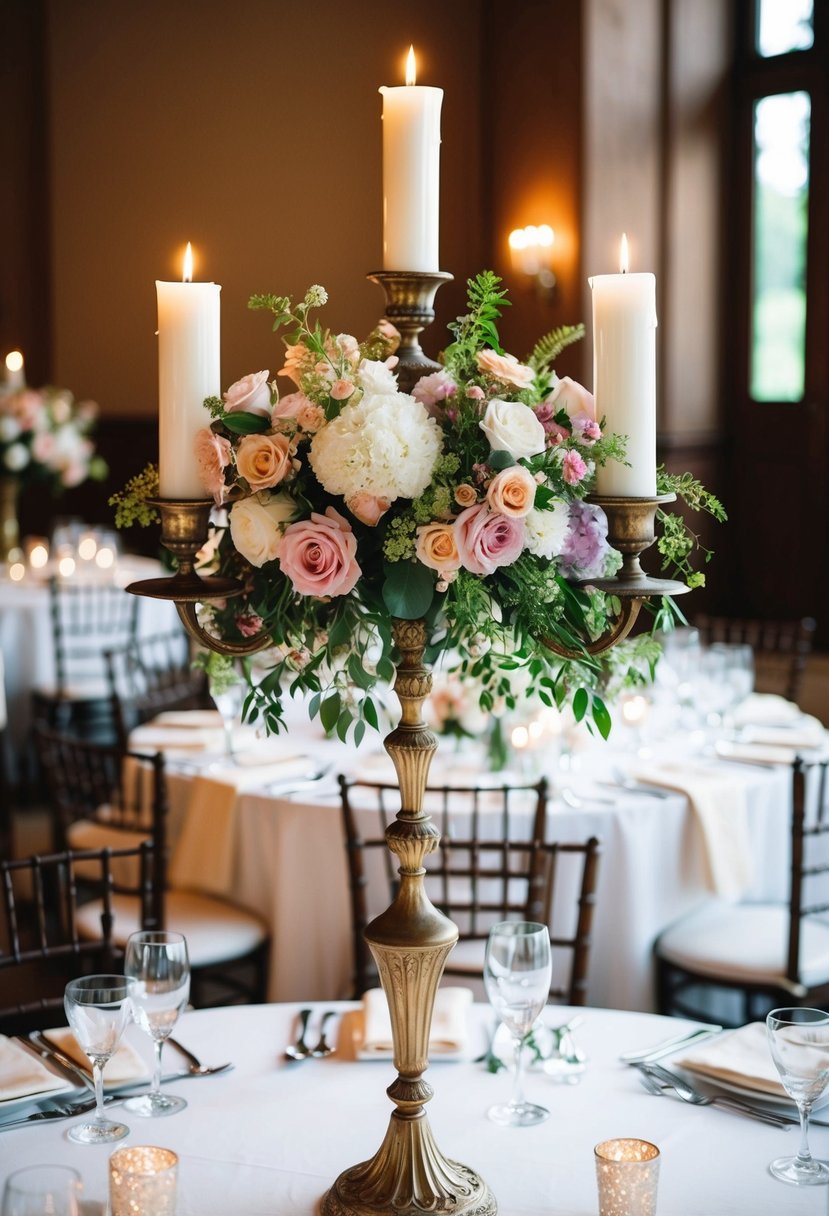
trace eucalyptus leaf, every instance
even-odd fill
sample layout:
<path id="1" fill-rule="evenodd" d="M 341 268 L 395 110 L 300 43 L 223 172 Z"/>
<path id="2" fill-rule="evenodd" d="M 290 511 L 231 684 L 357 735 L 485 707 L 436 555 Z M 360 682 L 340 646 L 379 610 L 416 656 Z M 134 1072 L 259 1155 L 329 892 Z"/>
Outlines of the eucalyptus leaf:
<path id="1" fill-rule="evenodd" d="M 431 604 L 434 593 L 434 573 L 418 562 L 402 561 L 385 564 L 386 577 L 382 591 L 384 602 L 391 615 L 400 619 L 413 620 L 423 617 Z"/>
<path id="2" fill-rule="evenodd" d="M 517 463 L 514 457 L 505 450 L 497 449 L 490 452 L 487 462 L 491 468 L 497 471 L 513 466 Z"/>
<path id="3" fill-rule="evenodd" d="M 224 413 L 220 419 L 225 428 L 235 434 L 242 435 L 261 433 L 269 429 L 271 424 L 269 418 L 245 412 Z"/>
<path id="4" fill-rule="evenodd" d="M 324 729 L 327 733 L 333 730 L 339 718 L 341 705 L 341 699 L 338 692 L 335 692 L 322 701 L 320 708 L 320 719 Z"/>

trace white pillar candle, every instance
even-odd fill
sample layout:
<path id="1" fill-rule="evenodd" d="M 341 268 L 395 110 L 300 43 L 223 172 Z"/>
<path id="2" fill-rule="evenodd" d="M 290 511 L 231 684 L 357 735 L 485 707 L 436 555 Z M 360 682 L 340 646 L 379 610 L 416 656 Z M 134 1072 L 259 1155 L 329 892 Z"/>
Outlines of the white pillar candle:
<path id="1" fill-rule="evenodd" d="M 385 270 L 439 272 L 439 184 L 440 118 L 443 90 L 435 87 L 415 86 L 414 48 L 410 48 L 405 85 L 400 87 L 380 87 L 383 98 L 383 265 Z"/>
<path id="2" fill-rule="evenodd" d="M 656 335 L 655 276 L 650 273 L 627 274 L 627 241 L 622 237 L 622 273 L 591 277 L 594 351 L 594 390 L 597 418 L 606 417 L 606 430 L 626 436 L 626 466 L 614 460 L 597 469 L 597 490 L 598 494 L 637 497 L 652 497 L 656 492 Z"/>
<path id="3" fill-rule="evenodd" d="M 182 500 L 205 499 L 207 495 L 198 474 L 194 454 L 194 438 L 200 429 L 210 424 L 211 418 L 203 403 L 206 396 L 220 396 L 220 285 L 209 282 L 196 283 L 189 281 L 192 271 L 192 257 L 188 243 L 183 282 L 156 281 L 158 309 L 159 372 L 159 490 L 161 497 Z"/>
<path id="4" fill-rule="evenodd" d="M 5 387 L 7 391 L 13 392 L 25 387 L 24 359 L 20 351 L 15 350 L 8 353 L 5 359 Z"/>

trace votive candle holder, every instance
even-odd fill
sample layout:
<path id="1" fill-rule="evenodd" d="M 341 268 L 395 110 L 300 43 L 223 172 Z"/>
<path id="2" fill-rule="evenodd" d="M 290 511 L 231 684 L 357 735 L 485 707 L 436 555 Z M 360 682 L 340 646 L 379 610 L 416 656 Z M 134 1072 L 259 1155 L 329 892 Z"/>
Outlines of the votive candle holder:
<path id="1" fill-rule="evenodd" d="M 655 1215 L 660 1154 L 659 1149 L 650 1142 L 635 1138 L 616 1138 L 599 1143 L 594 1147 L 599 1203 L 599 1216 L 651 1216 Z"/>
<path id="2" fill-rule="evenodd" d="M 178 1157 L 172 1150 L 154 1146 L 128 1146 L 116 1150 L 109 1158 L 110 1216 L 175 1216 L 176 1206 Z"/>

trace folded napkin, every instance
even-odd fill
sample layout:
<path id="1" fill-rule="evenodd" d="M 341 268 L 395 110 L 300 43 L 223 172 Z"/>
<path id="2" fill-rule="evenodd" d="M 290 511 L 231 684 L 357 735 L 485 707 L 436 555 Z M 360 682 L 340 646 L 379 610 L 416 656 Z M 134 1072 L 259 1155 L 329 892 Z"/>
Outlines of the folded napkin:
<path id="1" fill-rule="evenodd" d="M 754 694 L 749 695 L 735 710 L 733 716 L 737 724 L 741 726 L 749 724 L 787 726 L 801 717 L 801 711 L 797 705 L 776 694 Z"/>
<path id="2" fill-rule="evenodd" d="M 715 747 L 716 754 L 724 760 L 753 764 L 758 764 L 771 766 L 778 765 L 792 765 L 800 750 L 794 746 L 787 747 L 778 745 L 755 743 L 746 743 L 721 740 L 716 742 Z"/>
<path id="3" fill-rule="evenodd" d="M 147 1077 L 148 1067 L 134 1048 L 128 1043 L 122 1041 L 104 1068 L 104 1083 L 112 1085 L 122 1084 Z M 91 1064 L 89 1058 L 78 1043 L 71 1029 L 67 1027 L 62 1027 L 43 1032 L 46 1039 L 91 1075 Z"/>
<path id="4" fill-rule="evenodd" d="M 184 729 L 188 730 L 201 729 L 223 729 L 222 717 L 218 710 L 196 710 L 164 711 L 153 718 L 151 724 L 156 727 Z"/>
<path id="5" fill-rule="evenodd" d="M 435 1056 L 458 1055 L 464 1051 L 467 1035 L 467 1008 L 472 1005 L 473 995 L 471 989 L 460 987 L 440 988 L 436 996 L 429 1041 L 429 1054 Z M 362 999 L 362 1041 L 356 1054 L 360 1059 L 389 1058 L 393 1051 L 391 1024 L 386 998 L 382 989 L 376 988 L 366 992 Z"/>
<path id="6" fill-rule="evenodd" d="M 771 1056 L 765 1025 L 761 1023 L 751 1023 L 736 1030 L 723 1034 L 680 1057 L 675 1057 L 673 1062 L 681 1067 L 712 1079 L 754 1090 L 771 1097 L 788 1099 Z M 814 1052 L 824 1057 L 824 1066 L 829 1067 L 829 1059 L 824 1051 L 815 1047 Z"/>
<path id="7" fill-rule="evenodd" d="M 789 725 L 765 725 L 749 724 L 744 727 L 741 733 L 741 742 L 754 744 L 775 745 L 793 748 L 821 748 L 826 744 L 827 733 L 822 723 L 815 717 L 803 714 Z"/>
<path id="8" fill-rule="evenodd" d="M 701 831 L 707 861 L 709 886 L 722 899 L 737 901 L 753 882 L 746 790 L 740 780 L 732 774 L 693 767 L 689 764 L 667 764 L 639 766 L 633 771 L 634 778 L 645 783 L 679 791 L 687 795 Z"/>
<path id="9" fill-rule="evenodd" d="M 65 1091 L 67 1087 L 66 1079 L 57 1076 L 47 1068 L 28 1051 L 5 1036 L 0 1036 L 0 1103 L 25 1096 L 43 1094 L 55 1091 Z"/>

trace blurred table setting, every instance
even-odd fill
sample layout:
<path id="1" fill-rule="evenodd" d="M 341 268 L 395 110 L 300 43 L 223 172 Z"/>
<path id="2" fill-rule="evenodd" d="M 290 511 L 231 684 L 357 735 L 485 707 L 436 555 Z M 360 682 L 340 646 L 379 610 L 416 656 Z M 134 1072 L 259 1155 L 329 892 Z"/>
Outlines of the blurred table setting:
<path id="1" fill-rule="evenodd" d="M 569 1019 L 582 1019 L 574 1033 L 586 1066 L 565 1082 L 543 1057 L 528 1067 L 524 1085 L 529 1099 L 545 1103 L 551 1115 L 544 1123 L 518 1131 L 498 1126 L 486 1117 L 487 1108 L 510 1091 L 507 1072 L 490 1072 L 484 1059 L 492 1036 L 492 1009 L 465 1003 L 460 1058 L 434 1056 L 428 1076 L 437 1092 L 427 1111 L 437 1139 L 449 1155 L 481 1170 L 503 1211 L 534 1216 L 554 1210 L 587 1216 L 597 1210 L 593 1146 L 610 1137 L 631 1136 L 653 1143 L 661 1152 L 657 1210 L 664 1216 L 687 1216 L 689 1211 L 811 1216 L 826 1212 L 823 1187 L 786 1187 L 769 1174 L 769 1161 L 779 1153 L 796 1149 L 793 1102 L 769 1095 L 754 1099 L 755 1108 L 789 1120 L 775 1126 L 718 1105 L 687 1104 L 669 1091 L 646 1088 L 641 1069 L 619 1060 L 622 1053 L 653 1057 L 697 1080 L 708 1095 L 729 1093 L 688 1070 L 695 1059 L 717 1051 L 727 1060 L 728 1035 L 710 1037 L 696 1047 L 677 1042 L 671 1055 L 662 1046 L 666 1040 L 701 1031 L 691 1023 L 633 1012 L 546 1007 L 541 1020 L 550 1031 Z M 175 1092 L 187 1097 L 185 1111 L 151 1126 L 117 1104 L 107 1110 L 130 1125 L 131 1142 L 159 1144 L 178 1155 L 178 1216 L 279 1211 L 284 1216 L 310 1216 L 338 1172 L 351 1161 L 367 1158 L 382 1137 L 390 1110 L 377 1091 L 394 1068 L 383 1052 L 374 1061 L 356 1057 L 363 1011 L 356 1003 L 307 1004 L 302 1022 L 309 1046 L 317 1044 L 324 1014 L 332 1053 L 290 1059 L 285 1050 L 297 1040 L 299 1004 L 226 1008 L 184 1013 L 175 1034 L 205 1063 L 232 1061 L 232 1070 L 183 1080 L 188 1066 L 175 1048 L 168 1047 L 168 1068 L 176 1073 Z M 82 1176 L 85 1213 L 104 1213 L 110 1147 L 70 1145 L 65 1131 L 80 1119 L 45 1121 L 3 1132 L 2 1123 L 32 1112 L 33 1106 L 0 1100 L 0 1134 L 8 1169 L 44 1163 L 73 1165 Z M 816 1157 L 829 1154 L 826 1114 L 817 1109 L 809 1136 Z M 131 1025 L 124 1040 L 150 1068 L 150 1041 Z"/>

